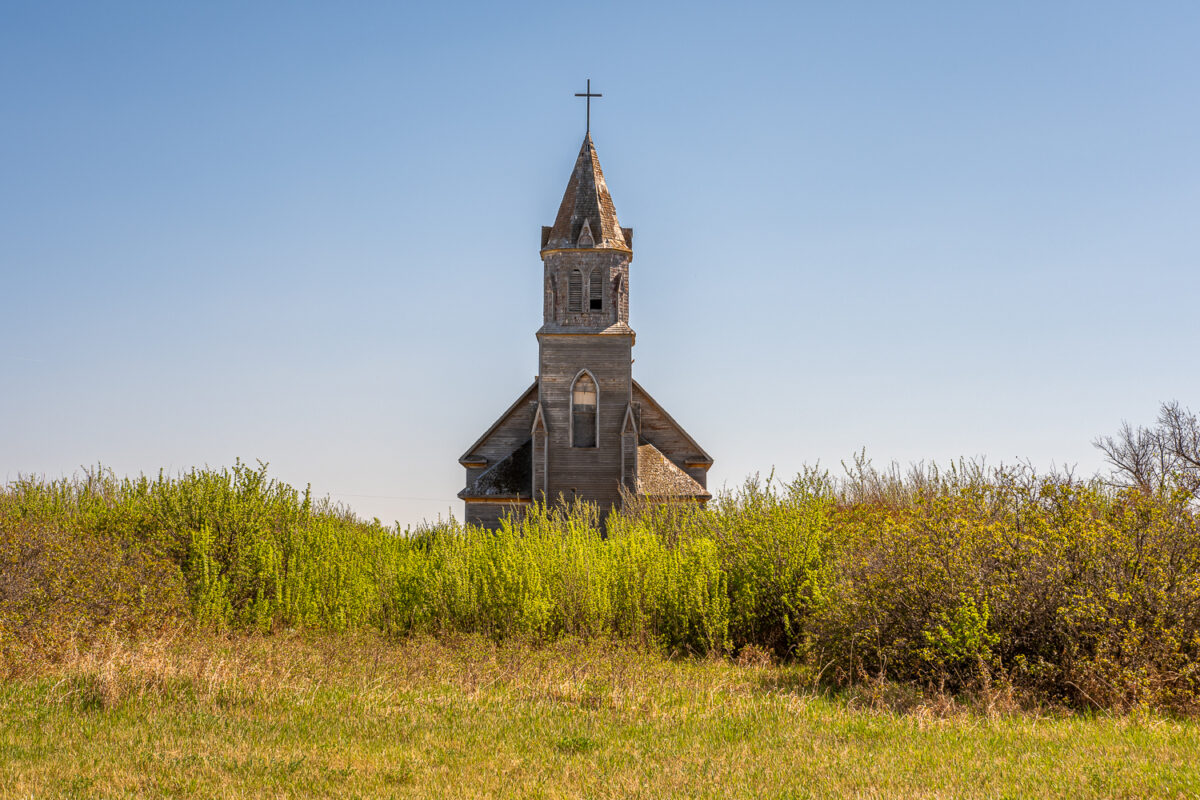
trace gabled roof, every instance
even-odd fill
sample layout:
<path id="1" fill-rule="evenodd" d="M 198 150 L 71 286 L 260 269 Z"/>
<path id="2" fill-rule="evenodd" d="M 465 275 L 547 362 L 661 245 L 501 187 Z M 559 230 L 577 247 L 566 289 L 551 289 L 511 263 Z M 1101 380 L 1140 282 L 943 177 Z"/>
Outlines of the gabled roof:
<path id="1" fill-rule="evenodd" d="M 637 447 L 637 468 L 635 486 L 637 494 L 654 499 L 689 499 L 706 500 L 711 498 L 711 494 L 697 483 L 694 479 L 669 460 L 664 454 L 651 444 L 643 443 Z"/>
<path id="2" fill-rule="evenodd" d="M 469 460 L 475 455 L 474 451 L 484 443 L 500 425 L 504 423 L 509 416 L 525 402 L 529 399 L 531 394 L 536 392 L 539 383 L 535 380 L 527 390 L 503 413 L 497 419 L 478 440 L 471 445 L 459 459 L 460 464 Z"/>
<path id="3" fill-rule="evenodd" d="M 479 499 L 532 498 L 532 440 L 529 440 L 477 477 L 472 484 L 459 492 L 458 497 L 462 499 Z"/>
<path id="4" fill-rule="evenodd" d="M 695 465 L 711 465 L 714 461 L 707 453 L 687 432 L 635 379 L 632 383 L 635 395 L 638 393 L 656 409 L 695 449 Z"/>
<path id="5" fill-rule="evenodd" d="M 584 140 L 565 192 L 554 224 L 544 238 L 543 250 L 586 247 L 631 250 L 625 231 L 620 227 L 590 134 Z M 581 243 L 581 235 L 586 228 L 589 235 Z"/>

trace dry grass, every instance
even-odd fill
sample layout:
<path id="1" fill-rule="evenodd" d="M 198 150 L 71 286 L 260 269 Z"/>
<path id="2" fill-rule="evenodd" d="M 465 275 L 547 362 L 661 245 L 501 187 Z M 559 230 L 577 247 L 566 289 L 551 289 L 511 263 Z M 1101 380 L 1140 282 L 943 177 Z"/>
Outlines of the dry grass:
<path id="1" fill-rule="evenodd" d="M 1002 691 L 977 698 L 973 708 L 940 696 L 926 697 L 911 689 L 864 686 L 851 695 L 832 697 L 812 692 L 810 675 L 752 653 L 737 663 L 721 660 L 672 660 L 617 644 L 567 640 L 541 647 L 518 641 L 498 646 L 480 638 L 387 640 L 371 635 L 212 636 L 183 633 L 136 641 L 110 636 L 0 685 L 0 797 L 375 797 L 379 796 L 530 797 L 1200 797 L 1200 724 L 1148 714 L 1096 716 L 1016 712 Z"/>

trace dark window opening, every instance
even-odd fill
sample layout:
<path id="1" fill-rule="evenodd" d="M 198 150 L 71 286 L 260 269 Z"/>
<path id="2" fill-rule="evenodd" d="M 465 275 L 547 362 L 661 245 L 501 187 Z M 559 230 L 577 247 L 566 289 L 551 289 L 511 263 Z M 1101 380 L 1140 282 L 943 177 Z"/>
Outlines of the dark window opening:
<path id="1" fill-rule="evenodd" d="M 594 269 L 589 276 L 589 309 L 593 311 L 598 311 L 603 309 L 603 299 L 602 295 L 603 277 L 601 269 Z"/>
<path id="2" fill-rule="evenodd" d="M 596 406 L 578 406 L 575 411 L 574 420 L 574 447 L 590 448 L 596 446 L 595 428 L 596 424 Z"/>

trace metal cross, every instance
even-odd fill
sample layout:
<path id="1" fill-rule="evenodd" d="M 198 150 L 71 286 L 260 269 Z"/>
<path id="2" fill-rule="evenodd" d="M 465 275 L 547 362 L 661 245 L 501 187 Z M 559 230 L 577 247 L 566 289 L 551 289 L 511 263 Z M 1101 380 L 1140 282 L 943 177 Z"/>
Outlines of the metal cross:
<path id="1" fill-rule="evenodd" d="M 585 97 L 587 106 L 586 112 L 587 116 L 586 118 L 587 124 L 586 132 L 590 135 L 590 101 L 592 97 L 602 97 L 603 95 L 599 93 L 590 93 L 590 79 L 588 79 L 586 93 L 575 93 L 575 97 Z"/>

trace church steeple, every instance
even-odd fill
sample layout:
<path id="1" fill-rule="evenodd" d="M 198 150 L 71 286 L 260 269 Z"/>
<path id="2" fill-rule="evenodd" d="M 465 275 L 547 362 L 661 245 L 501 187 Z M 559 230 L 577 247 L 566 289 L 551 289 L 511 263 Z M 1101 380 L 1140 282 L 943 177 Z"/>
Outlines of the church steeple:
<path id="1" fill-rule="evenodd" d="M 588 133 L 584 139 L 560 205 L 554 225 L 542 227 L 541 256 L 544 266 L 544 331 L 629 333 L 629 266 L 632 259 L 632 229 L 620 226 L 592 139 Z"/>
<path id="2" fill-rule="evenodd" d="M 466 486 L 461 493 L 468 522 L 496 529 L 507 512 L 520 512 L 531 500 L 552 503 L 580 500 L 596 504 L 602 515 L 623 504 L 631 492 L 653 500 L 704 502 L 711 497 L 704 487 L 711 458 L 632 378 L 634 332 L 629 325 L 630 269 L 632 258 L 632 229 L 621 227 L 589 132 L 584 139 L 553 225 L 542 227 L 540 255 L 544 277 L 544 317 L 538 338 L 538 371 L 534 383 L 458 461 L 466 470 Z M 589 88 L 584 98 L 596 97 Z"/>
<path id="3" fill-rule="evenodd" d="M 543 229 L 542 250 L 588 248 L 632 250 L 632 230 L 620 228 L 613 202 L 605 181 L 593 141 L 588 133 L 584 139 L 553 226 Z"/>

